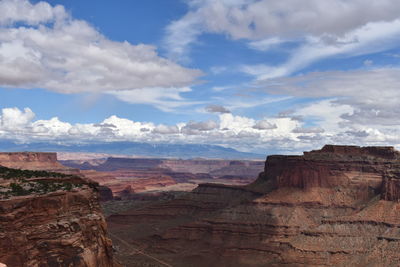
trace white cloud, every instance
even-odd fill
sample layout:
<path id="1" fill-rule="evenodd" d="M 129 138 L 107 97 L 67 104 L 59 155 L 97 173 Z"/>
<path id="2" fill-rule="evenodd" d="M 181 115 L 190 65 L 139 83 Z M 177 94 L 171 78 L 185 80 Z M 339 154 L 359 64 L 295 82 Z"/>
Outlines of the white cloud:
<path id="1" fill-rule="evenodd" d="M 30 88 L 42 88 L 62 93 L 95 92 L 104 92 L 114 90 L 130 90 L 157 87 L 184 87 L 193 83 L 202 72 L 185 68 L 173 62 L 158 56 L 155 47 L 143 44 L 133 45 L 127 42 L 117 42 L 108 39 L 85 21 L 75 19 L 65 12 L 62 6 L 53 7 L 44 2 L 32 4 L 26 0 L 1 0 L 0 5 L 0 86 L 7 87 Z"/>
<path id="2" fill-rule="evenodd" d="M 302 142 L 317 146 L 324 143 L 370 145 L 398 145 L 400 133 L 400 110 L 399 106 L 400 92 L 400 68 L 380 68 L 375 69 L 344 71 L 331 71 L 310 73 L 293 77 L 271 79 L 260 83 L 260 87 L 270 94 L 287 95 L 302 99 L 309 99 L 305 104 L 300 104 L 291 111 L 282 113 L 282 117 L 297 117 L 302 118 L 298 127 L 291 130 L 297 137 Z M 310 102 L 310 98 L 315 100 Z"/>
<path id="3" fill-rule="evenodd" d="M 270 122 L 267 120 L 260 120 L 262 121 L 258 121 L 253 127 L 254 129 L 263 130 L 268 130 L 275 129 L 277 128 L 276 124 L 274 124 Z"/>
<path id="4" fill-rule="evenodd" d="M 153 105 L 154 107 L 167 112 L 172 111 L 180 107 L 196 105 L 204 103 L 200 101 L 190 101 L 182 97 L 181 94 L 193 91 L 190 87 L 174 88 L 170 88 L 154 87 L 152 88 L 144 88 L 133 90 L 113 91 L 107 92 L 112 95 L 113 95 L 118 99 L 125 102 L 133 104 L 146 104 Z"/>
<path id="5" fill-rule="evenodd" d="M 169 37 L 164 40 L 164 44 L 168 51 L 169 57 L 176 60 L 184 62 L 188 62 L 190 57 L 186 57 L 190 50 L 190 45 L 197 37 L 202 32 L 202 28 L 201 24 L 200 19 L 196 14 L 189 12 L 183 19 L 176 21 L 171 24 L 166 28 L 166 32 Z"/>
<path id="6" fill-rule="evenodd" d="M 55 117 L 48 120 L 40 120 L 32 121 L 35 115 L 30 109 L 20 110 L 16 108 L 9 108 L 1 110 L 0 125 L 0 139 L 9 139 L 24 142 L 44 141 L 49 142 L 75 143 L 125 141 L 157 143 L 187 143 L 223 145 L 241 150 L 266 153 L 270 150 L 285 152 L 296 152 L 321 146 L 326 143 L 376 145 L 393 145 L 400 144 L 400 130 L 396 128 L 383 128 L 379 129 L 368 126 L 358 125 L 340 125 L 347 120 L 341 117 L 352 109 L 347 106 L 335 104 L 331 101 L 326 100 L 314 103 L 296 111 L 297 113 L 310 118 L 318 118 L 318 126 L 309 127 L 305 123 L 286 117 L 266 117 L 259 120 L 231 114 L 220 114 L 218 120 L 181 122 L 175 125 L 155 124 L 151 122 L 139 122 L 112 116 L 99 123 L 73 124 L 62 121 Z"/>
<path id="7" fill-rule="evenodd" d="M 160 124 L 153 129 L 153 133 L 158 134 L 164 134 L 162 135 L 171 134 L 178 134 L 179 132 L 179 128 L 177 126 L 173 125 L 166 125 Z"/>
<path id="8" fill-rule="evenodd" d="M 396 47 L 400 39 L 400 19 L 389 22 L 380 22 L 370 23 L 354 30 L 350 31 L 339 37 L 332 36 L 312 37 L 307 37 L 303 45 L 293 51 L 291 56 L 287 62 L 277 67 L 264 65 L 252 66 L 248 66 L 243 70 L 247 73 L 256 76 L 258 80 L 263 80 L 291 75 L 295 72 L 319 60 L 338 55 L 345 56 L 353 56 L 362 55 L 380 52 Z"/>
<path id="9" fill-rule="evenodd" d="M 27 1 L 13 0 L 2 0 L 0 3 L 0 25 L 11 25 L 16 22 L 22 22 L 26 23 L 30 25 L 37 25 L 41 23 L 52 22 L 50 21 L 65 19 L 66 13 L 63 7 L 59 5 L 52 7 L 46 2 L 39 2 L 34 5 Z"/>
<path id="10" fill-rule="evenodd" d="M 345 106 L 349 107 L 346 112 L 341 113 L 344 124 L 347 120 L 351 124 L 369 125 L 377 127 L 388 126 L 394 127 L 400 124 L 400 111 L 399 107 L 400 91 L 400 69 L 396 68 L 382 68 L 380 69 L 340 71 L 317 72 L 299 76 L 287 78 L 273 79 L 263 83 L 264 89 L 269 93 L 299 97 L 316 98 L 330 98 L 330 100 L 325 100 L 320 108 L 317 106 L 312 110 L 306 114 L 296 112 L 300 115 L 309 116 L 314 112 L 315 115 L 324 113 L 328 116 L 330 112 L 344 111 L 339 108 Z M 334 123 L 338 123 L 335 119 Z"/>
<path id="11" fill-rule="evenodd" d="M 24 127 L 29 123 L 32 121 L 35 116 L 35 115 L 30 108 L 26 108 L 22 111 L 17 108 L 4 108 L 0 117 L 0 122 L 1 128 L 12 131 L 13 130 L 17 130 Z"/>
<path id="12" fill-rule="evenodd" d="M 319 126 L 328 134 L 334 135 L 342 131 L 341 123 L 346 122 L 342 117 L 343 114 L 347 114 L 353 112 L 353 108 L 351 106 L 339 104 L 335 103 L 334 100 L 323 100 L 321 101 L 314 102 L 306 106 L 295 111 L 294 115 L 299 115 L 299 116 L 313 120 L 318 123 Z"/>
<path id="13" fill-rule="evenodd" d="M 183 130 L 187 130 L 204 131 L 208 131 L 216 129 L 219 125 L 214 121 L 213 120 L 209 120 L 207 121 L 199 122 L 189 121 L 183 128 Z"/>
<path id="14" fill-rule="evenodd" d="M 240 95 L 240 94 L 230 99 L 220 99 L 223 104 L 230 110 L 244 109 L 249 108 L 253 108 L 259 106 L 276 103 L 290 99 L 291 97 L 287 96 L 279 97 L 270 97 L 272 96 L 265 97 L 261 96 L 245 95 Z M 218 99 L 220 98 L 216 98 L 214 99 Z"/>
<path id="15" fill-rule="evenodd" d="M 318 127 L 302 127 L 300 128 L 296 128 L 291 132 L 296 133 L 322 133 L 326 131 L 322 128 Z"/>
<path id="16" fill-rule="evenodd" d="M 340 0 L 323 1 L 317 0 L 284 0 L 276 1 L 262 0 L 258 1 L 252 0 L 188 0 L 188 4 L 190 9 L 187 14 L 180 19 L 171 23 L 167 28 L 167 35 L 166 39 L 167 47 L 174 57 L 186 58 L 190 44 L 194 43 L 199 35 L 203 33 L 212 33 L 223 34 L 233 39 L 246 39 L 254 41 L 249 44 L 257 49 L 263 50 L 267 46 L 275 43 L 280 39 L 296 39 L 304 36 L 327 37 L 334 39 L 345 36 L 349 32 L 354 31 L 370 23 L 381 22 L 387 23 L 399 19 L 400 3 L 395 0 L 372 0 L 367 3 L 363 0 L 344 1 Z"/>
<path id="17" fill-rule="evenodd" d="M 253 41 L 249 43 L 249 47 L 256 50 L 262 51 L 266 51 L 271 49 L 272 48 L 276 47 L 286 41 L 278 37 L 271 37 L 273 38 L 269 38 L 256 41 Z"/>
<path id="18" fill-rule="evenodd" d="M 207 112 L 214 113 L 230 113 L 230 110 L 224 107 L 225 106 L 211 104 L 211 105 L 206 106 L 206 108 L 205 108 Z"/>

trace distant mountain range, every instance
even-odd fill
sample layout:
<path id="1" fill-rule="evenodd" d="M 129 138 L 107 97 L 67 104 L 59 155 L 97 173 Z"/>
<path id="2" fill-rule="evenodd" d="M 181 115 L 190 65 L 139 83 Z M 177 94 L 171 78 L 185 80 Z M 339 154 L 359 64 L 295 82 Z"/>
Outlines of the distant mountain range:
<path id="1" fill-rule="evenodd" d="M 13 151 L 17 152 L 22 151 L 51 152 L 75 152 L 98 153 L 116 154 L 125 155 L 134 155 L 147 157 L 176 158 L 188 159 L 193 158 L 212 158 L 235 159 L 265 159 L 265 155 L 253 153 L 241 152 L 234 149 L 215 145 L 189 144 L 156 144 L 132 142 L 118 142 L 102 143 L 80 144 L 59 144 L 44 142 L 21 144 L 15 143 L 11 141 L 0 141 L 0 151 L 9 152 Z"/>

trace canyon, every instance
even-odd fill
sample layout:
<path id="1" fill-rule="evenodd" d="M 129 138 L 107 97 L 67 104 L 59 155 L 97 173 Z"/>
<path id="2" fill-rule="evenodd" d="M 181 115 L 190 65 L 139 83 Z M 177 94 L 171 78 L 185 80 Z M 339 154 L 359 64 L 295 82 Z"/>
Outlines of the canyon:
<path id="1" fill-rule="evenodd" d="M 322 149 L 306 152 L 298 156 L 269 155 L 265 161 L 153 159 L 141 158 L 118 158 L 73 160 L 58 162 L 55 153 L 0 153 L 0 262 L 12 267 L 29 266 L 77 266 L 81 267 L 131 266 L 398 266 L 400 243 L 400 152 L 391 147 L 367 147 L 326 145 Z M 180 184 L 191 184 L 186 190 L 168 191 Z M 169 196 L 153 194 L 165 191 Z"/>
<path id="2" fill-rule="evenodd" d="M 107 267 L 118 266 L 113 257 L 112 241 L 108 238 L 106 222 L 99 203 L 98 184 L 80 175 L 78 170 L 74 170 L 63 166 L 57 162 L 56 153 L 40 153 L 24 152 L 22 153 L 0 153 L 0 262 L 10 267 L 68 266 L 87 267 Z"/>
<path id="3" fill-rule="evenodd" d="M 244 185 L 201 184 L 194 190 L 170 200 L 155 201 L 144 206 L 135 207 L 112 214 L 107 220 L 114 244 L 121 248 L 116 254 L 127 266 L 146 266 L 146 264 L 156 264 L 151 258 L 126 253 L 128 244 L 144 252 L 173 266 L 398 266 L 400 242 L 400 192 L 399 188 L 400 174 L 400 153 L 391 147 L 367 147 L 327 145 L 320 150 L 306 152 L 301 156 L 268 156 L 264 170 L 252 184 Z"/>
<path id="4" fill-rule="evenodd" d="M 82 174 L 104 186 L 110 188 L 116 198 L 121 199 L 126 199 L 138 197 L 140 193 L 146 193 L 147 197 L 149 193 L 158 194 L 173 191 L 190 191 L 197 187 L 199 183 L 216 182 L 234 185 L 245 185 L 254 181 L 257 176 L 264 168 L 264 161 L 256 160 L 232 160 L 210 159 L 193 159 L 189 160 L 177 159 L 130 158 L 113 157 L 109 157 L 104 159 L 63 160 L 59 161 L 64 165 L 72 169 L 79 169 Z"/>

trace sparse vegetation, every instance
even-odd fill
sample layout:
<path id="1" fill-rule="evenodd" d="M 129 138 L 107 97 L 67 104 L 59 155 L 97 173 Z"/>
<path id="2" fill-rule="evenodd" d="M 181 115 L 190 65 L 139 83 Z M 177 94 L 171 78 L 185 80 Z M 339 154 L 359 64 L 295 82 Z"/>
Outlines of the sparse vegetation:
<path id="1" fill-rule="evenodd" d="M 41 177 L 60 177 L 58 178 L 72 177 L 72 175 L 69 175 L 55 172 L 41 171 L 25 170 L 13 169 L 1 166 L 0 167 L 0 178 L 7 179 L 16 179 L 25 178 L 25 179 Z"/>
<path id="2" fill-rule="evenodd" d="M 11 181 L 0 186 L 0 199 L 6 199 L 12 196 L 23 196 L 33 194 L 45 194 L 59 190 L 70 191 L 75 188 L 82 187 L 84 184 L 72 183 L 65 178 L 72 178 L 75 176 L 60 173 L 44 171 L 20 170 L 0 166 L 0 182 L 2 178 L 4 181 L 11 180 Z"/>

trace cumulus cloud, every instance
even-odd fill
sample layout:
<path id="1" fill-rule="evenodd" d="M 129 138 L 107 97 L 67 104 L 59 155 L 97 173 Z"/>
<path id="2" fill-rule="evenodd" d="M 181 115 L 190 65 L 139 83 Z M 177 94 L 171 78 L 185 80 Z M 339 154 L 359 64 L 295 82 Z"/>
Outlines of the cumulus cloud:
<path id="1" fill-rule="evenodd" d="M 3 128 L 7 130 L 16 130 L 24 127 L 29 123 L 32 121 L 35 116 L 31 109 L 27 108 L 25 108 L 22 112 L 20 109 L 16 108 L 4 108 L 1 115 L 0 116 L 0 122 L 1 128 Z"/>
<path id="2" fill-rule="evenodd" d="M 252 127 L 255 129 L 261 130 L 265 130 L 276 129 L 277 128 L 276 124 L 274 124 L 266 120 L 262 120 L 258 122 Z"/>
<path id="3" fill-rule="evenodd" d="M 154 46 L 141 44 L 133 45 L 127 42 L 118 42 L 110 40 L 85 21 L 75 19 L 65 11 L 62 6 L 52 6 L 45 2 L 40 2 L 33 4 L 26 0 L 2 0 L 0 4 L 0 85 L 4 87 L 33 88 L 42 88 L 62 93 L 96 92 L 103 92 L 119 90 L 129 90 L 158 87 L 183 87 L 192 84 L 201 73 L 200 71 L 185 68 L 171 61 L 158 56 Z"/>
<path id="4" fill-rule="evenodd" d="M 178 134 L 179 132 L 179 128 L 177 126 L 173 125 L 168 125 L 160 124 L 153 129 L 153 133 L 160 134 Z"/>
<path id="5" fill-rule="evenodd" d="M 260 120 L 256 120 L 243 116 L 234 115 L 230 113 L 220 114 L 218 120 L 182 122 L 174 125 L 156 124 L 149 122 L 140 122 L 116 116 L 111 116 L 100 122 L 94 123 L 79 123 L 73 124 L 63 121 L 56 117 L 46 120 L 34 120 L 35 115 L 30 109 L 6 108 L 1 110 L 0 117 L 0 139 L 9 139 L 24 142 L 44 141 L 49 142 L 74 143 L 126 141 L 158 143 L 186 143 L 223 145 L 241 150 L 265 153 L 270 150 L 279 151 L 286 153 L 299 152 L 320 146 L 326 143 L 376 145 L 399 145 L 400 130 L 395 128 L 375 129 L 367 126 L 349 125 L 340 125 L 345 119 L 341 118 L 341 114 L 348 112 L 351 108 L 339 106 L 331 101 L 325 100 L 310 105 L 296 111 L 308 117 L 317 114 L 320 126 L 308 127 L 302 122 L 286 117 L 266 117 Z M 326 113 L 317 113 L 321 108 L 327 109 Z"/>
<path id="6" fill-rule="evenodd" d="M 230 113 L 230 110 L 224 107 L 225 106 L 217 105 L 212 104 L 214 105 L 209 105 L 206 107 L 206 111 L 212 113 Z"/>
<path id="7" fill-rule="evenodd" d="M 21 22 L 26 23 L 30 25 L 37 25 L 41 23 L 51 22 L 55 19 L 57 20 L 64 19 L 66 15 L 65 11 L 63 7 L 59 5 L 55 6 L 54 8 L 45 2 L 40 2 L 34 5 L 27 1 L 11 0 L 4 0 L 0 2 L 0 25 L 10 25 L 16 22 Z"/>
<path id="8" fill-rule="evenodd" d="M 205 131 L 209 131 L 217 128 L 218 126 L 218 125 L 215 121 L 211 120 L 207 120 L 209 121 L 199 122 L 195 122 L 191 121 L 187 123 L 183 129 L 186 130 L 192 130 Z"/>

